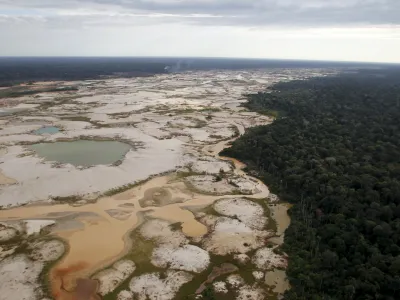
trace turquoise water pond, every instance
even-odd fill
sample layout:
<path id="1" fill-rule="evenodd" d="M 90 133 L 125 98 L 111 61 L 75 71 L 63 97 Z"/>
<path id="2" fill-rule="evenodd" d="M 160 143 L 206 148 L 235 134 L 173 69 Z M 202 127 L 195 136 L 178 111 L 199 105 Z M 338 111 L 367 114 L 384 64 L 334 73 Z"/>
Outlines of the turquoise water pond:
<path id="1" fill-rule="evenodd" d="M 107 165 L 112 164 L 124 158 L 126 154 L 132 147 L 128 144 L 117 141 L 101 141 L 79 140 L 78 141 L 66 142 L 44 143 L 35 144 L 29 147 L 33 150 L 41 157 L 49 161 L 54 161 L 65 164 L 68 163 L 77 166 L 82 166 L 87 167 L 95 165 Z"/>
<path id="2" fill-rule="evenodd" d="M 59 132 L 59 128 L 53 126 L 49 126 L 47 127 L 43 127 L 35 131 L 34 130 L 34 134 L 38 135 L 45 134 L 54 134 Z"/>

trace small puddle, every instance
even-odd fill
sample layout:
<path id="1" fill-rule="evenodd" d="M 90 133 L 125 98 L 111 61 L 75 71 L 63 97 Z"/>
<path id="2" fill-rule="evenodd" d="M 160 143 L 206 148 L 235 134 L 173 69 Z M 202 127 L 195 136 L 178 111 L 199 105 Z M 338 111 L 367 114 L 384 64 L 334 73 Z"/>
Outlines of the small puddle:
<path id="1" fill-rule="evenodd" d="M 274 293 L 282 294 L 287 290 L 290 288 L 289 282 L 287 278 L 286 273 L 284 270 L 280 270 L 276 269 L 275 270 L 267 272 L 265 278 L 265 284 L 271 287 Z"/>
<path id="2" fill-rule="evenodd" d="M 89 167 L 93 165 L 107 165 L 112 164 L 124 158 L 127 152 L 131 149 L 131 145 L 116 141 L 100 141 L 78 140 L 79 141 L 66 142 L 44 143 L 35 144 L 28 147 L 36 152 L 40 156 L 49 161 L 54 161 L 65 164 L 71 164 L 77 166 Z"/>
<path id="3" fill-rule="evenodd" d="M 280 204 L 272 205 L 270 207 L 271 213 L 273 218 L 276 222 L 277 228 L 276 235 L 278 236 L 269 239 L 269 242 L 270 241 L 278 245 L 282 245 L 284 241 L 284 234 L 287 228 L 289 227 L 291 219 L 287 212 L 291 206 L 290 204 L 286 203 L 278 203 Z"/>
<path id="4" fill-rule="evenodd" d="M 55 134 L 59 132 L 59 128 L 53 126 L 49 126 L 47 127 L 43 127 L 35 131 L 34 130 L 34 134 L 38 135 L 47 134 Z"/>
<path id="5" fill-rule="evenodd" d="M 0 109 L 0 117 L 2 117 L 12 115 L 16 113 L 18 113 L 29 109 L 26 108 L 9 108 L 5 109 Z"/>

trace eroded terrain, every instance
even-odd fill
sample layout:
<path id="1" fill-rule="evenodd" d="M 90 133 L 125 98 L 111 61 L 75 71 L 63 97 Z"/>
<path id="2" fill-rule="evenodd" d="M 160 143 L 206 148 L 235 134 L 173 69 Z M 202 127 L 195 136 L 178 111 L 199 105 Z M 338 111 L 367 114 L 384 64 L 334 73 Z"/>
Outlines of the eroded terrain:
<path id="1" fill-rule="evenodd" d="M 218 156 L 219 152 L 250 127 L 273 122 L 271 118 L 247 111 L 238 105 L 245 101 L 243 94 L 264 90 L 273 83 L 285 79 L 301 78 L 323 74 L 322 70 L 261 70 L 257 71 L 217 71 L 162 75 L 142 78 L 76 82 L 51 82 L 60 90 L 8 99 L 0 121 L 0 203 L 4 209 L 0 211 L 0 300 L 22 299 L 16 291 L 23 291 L 25 299 L 154 299 L 163 300 L 189 298 L 200 299 L 214 293 L 218 299 L 274 299 L 288 287 L 284 271 L 288 259 L 279 247 L 283 241 L 283 233 L 289 224 L 288 207 L 276 198 L 261 181 L 246 174 L 242 162 Z M 111 141 L 120 143 L 121 148 L 107 146 Z"/>

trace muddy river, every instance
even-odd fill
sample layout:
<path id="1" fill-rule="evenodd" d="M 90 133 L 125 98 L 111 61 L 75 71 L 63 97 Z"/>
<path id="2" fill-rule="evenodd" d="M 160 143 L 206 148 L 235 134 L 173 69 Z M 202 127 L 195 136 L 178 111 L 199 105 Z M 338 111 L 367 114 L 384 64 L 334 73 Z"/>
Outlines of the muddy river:
<path id="1" fill-rule="evenodd" d="M 188 208 L 210 205 L 222 196 L 211 196 L 193 192 L 178 180 L 175 174 L 171 174 L 154 178 L 138 186 L 111 197 L 105 197 L 98 199 L 95 203 L 79 206 L 63 205 L 26 206 L 13 209 L 0 211 L 0 220 L 37 219 L 45 220 L 46 219 L 57 220 L 57 226 L 52 229 L 52 234 L 66 241 L 69 246 L 69 250 L 61 261 L 54 267 L 50 273 L 54 295 L 58 295 L 57 300 L 64 300 L 69 298 L 69 293 L 63 293 L 61 289 L 61 282 L 56 275 L 63 271 L 63 287 L 69 290 L 73 290 L 77 279 L 87 277 L 122 257 L 125 255 L 134 241 L 129 240 L 129 233 L 140 224 L 139 213 L 145 213 L 150 217 L 181 223 L 183 233 L 190 237 L 202 236 L 207 233 L 207 227 L 196 220 L 193 214 Z M 172 194 L 172 198 L 180 198 L 182 202 L 172 204 L 164 203 L 164 206 L 153 206 L 141 207 L 140 200 L 145 198 L 146 193 L 155 189 L 168 189 Z M 285 209 L 277 209 L 278 205 L 274 210 L 274 216 L 278 229 L 278 234 L 282 235 L 290 221 Z M 241 176 L 248 177 L 241 169 L 245 166 L 241 162 L 224 156 L 223 160 L 233 161 L 235 168 L 234 172 Z M 215 155 L 216 149 L 221 150 L 229 141 L 212 145 L 206 145 L 206 149 Z M 264 199 L 268 194 L 268 188 L 262 184 L 265 189 L 249 197 Z"/>

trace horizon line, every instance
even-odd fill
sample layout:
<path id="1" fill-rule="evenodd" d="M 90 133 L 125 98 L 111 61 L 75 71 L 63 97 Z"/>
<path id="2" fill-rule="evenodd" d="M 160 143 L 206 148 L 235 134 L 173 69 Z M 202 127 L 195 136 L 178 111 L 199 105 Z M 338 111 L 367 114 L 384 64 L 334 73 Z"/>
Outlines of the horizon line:
<path id="1" fill-rule="evenodd" d="M 16 59 L 21 58 L 145 58 L 152 59 L 156 58 L 173 59 L 221 59 L 230 60 L 228 59 L 237 60 L 259 60 L 270 61 L 274 60 L 289 61 L 314 62 L 337 63 L 354 64 L 358 63 L 363 64 L 381 64 L 396 65 L 400 65 L 400 60 L 399 62 L 377 61 L 359 61 L 345 60 L 315 59 L 293 58 L 278 58 L 244 57 L 235 57 L 213 56 L 143 56 L 139 55 L 135 56 L 116 56 L 106 55 L 108 56 L 94 55 L 89 56 L 84 54 L 83 56 L 77 55 L 61 56 L 63 55 L 41 55 L 25 56 L 17 55 L 19 56 L 0 55 L 0 59 L 8 58 L 12 58 Z"/>

